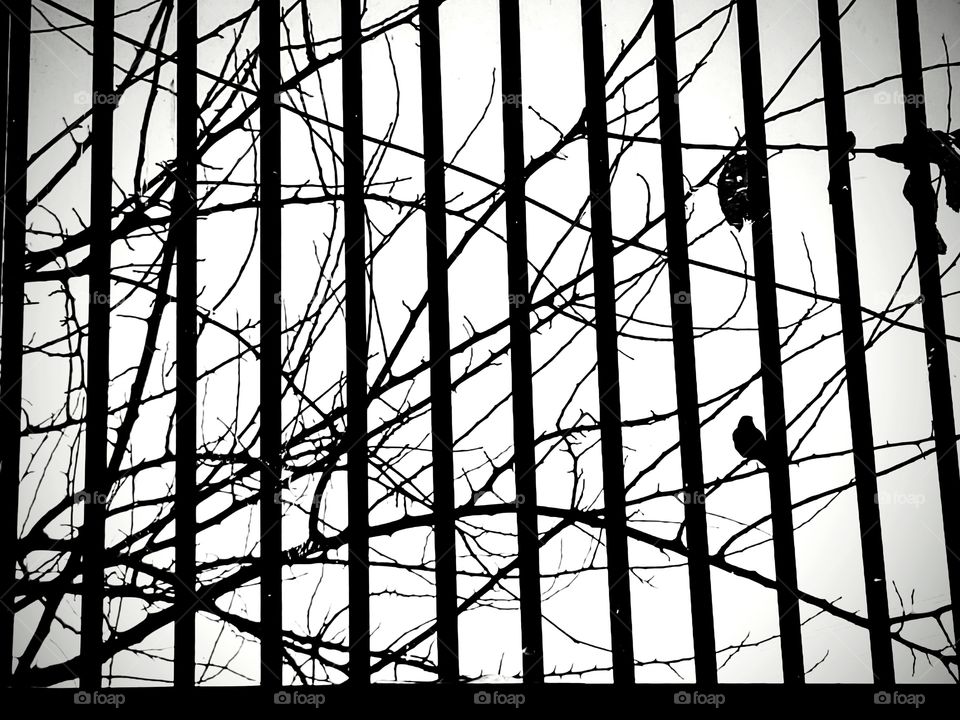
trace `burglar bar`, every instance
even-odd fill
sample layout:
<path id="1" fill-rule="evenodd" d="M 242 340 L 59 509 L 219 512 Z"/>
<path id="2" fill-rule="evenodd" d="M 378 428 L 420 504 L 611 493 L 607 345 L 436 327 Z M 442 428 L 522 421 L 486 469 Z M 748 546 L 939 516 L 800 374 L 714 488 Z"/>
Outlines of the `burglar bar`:
<path id="1" fill-rule="evenodd" d="M 870 621 L 870 644 L 874 681 L 887 686 L 895 682 L 883 546 L 877 495 L 877 482 L 870 398 L 865 353 L 854 216 L 852 204 L 849 154 L 851 143 L 848 137 L 845 106 L 840 25 L 837 0 L 819 0 L 820 36 L 825 115 L 830 173 L 829 188 L 833 217 L 849 411 L 854 461 L 863 568 L 867 605 L 867 616 Z"/>
<path id="2" fill-rule="evenodd" d="M 368 467 L 366 442 L 367 426 L 367 404 L 366 272 L 364 196 L 362 72 L 360 1 L 356 0 L 341 0 L 342 50 L 344 205 L 347 420 L 347 460 L 349 547 L 349 680 L 357 684 L 369 684 L 371 675 L 370 658 Z"/>
<path id="3" fill-rule="evenodd" d="M 6 140 L 7 119 L 8 75 L 10 15 L 6 3 L 0 3 L 0 187 L 5 195 L 6 188 L 5 183 L 6 153 L 7 149 Z M 0 246 L 2 243 L 4 220 L 4 212 L 0 208 Z M 3 258 L 2 246 L 0 249 L 0 278 L 2 278 Z"/>
<path id="4" fill-rule="evenodd" d="M 681 462 L 683 478 L 686 537 L 689 551 L 688 562 L 696 678 L 699 684 L 715 684 L 717 680 L 716 650 L 705 501 L 700 424 L 687 233 L 676 50 L 674 0 L 654 0 L 655 45 L 656 49 L 666 234 L 672 321 Z"/>
<path id="5" fill-rule="evenodd" d="M 4 199 L 2 353 L 0 357 L 0 457 L 0 486 L 5 489 L 5 500 L 0 511 L 0 561 L 2 568 L 0 591 L 3 619 L 0 623 L 0 651 L 5 656 L 1 686 L 10 686 L 12 677 L 13 640 L 15 617 L 16 577 L 20 466 L 24 300 L 24 278 L 27 154 L 27 133 L 28 129 L 31 3 L 26 0 L 3 3 L 10 15 L 7 139 L 6 174 L 4 181 Z"/>
<path id="6" fill-rule="evenodd" d="M 279 94 L 280 86 L 280 0 L 261 0 L 259 9 L 260 111 L 260 211 L 261 219 L 260 242 L 260 391 L 261 395 L 260 430 L 261 471 L 260 476 L 260 519 L 261 685 L 274 688 L 282 684 L 282 569 L 280 483 L 281 473 L 281 322 L 281 139 Z"/>
<path id="7" fill-rule="evenodd" d="M 606 541 L 613 677 L 616 684 L 631 684 L 635 682 L 632 616 L 626 518 L 617 339 L 615 286 L 610 198 L 610 180 L 608 148 L 601 3 L 596 0 L 581 0 L 585 95 L 590 193 L 590 207 L 597 342 L 597 365 L 604 501 L 604 523 Z"/>
<path id="8" fill-rule="evenodd" d="M 178 610 L 175 626 L 174 661 L 174 685 L 181 687 L 193 686 L 195 680 L 196 570 L 197 370 L 197 206 L 196 202 L 197 106 L 196 96 L 197 44 L 197 8 L 194 0 L 178 0 L 177 37 L 177 142 L 176 183 L 172 211 L 171 238 L 177 254 L 176 349 L 177 356 L 175 525 L 176 529 L 176 550 L 175 565 L 177 581 L 175 593 Z"/>
<path id="9" fill-rule="evenodd" d="M 930 203 L 913 202 L 913 212 L 923 319 L 932 415 L 938 471 L 955 648 L 959 639 L 957 603 L 960 599 L 960 524 L 955 520 L 960 501 L 960 469 L 958 463 L 952 389 L 946 341 L 936 224 L 936 196 Z M 898 0 L 897 9 L 903 90 L 906 101 L 904 105 L 908 144 L 917 149 L 908 153 L 909 181 L 916 195 L 932 194 L 929 162 L 919 149 L 924 147 L 927 132 L 919 20 L 916 0 Z"/>
<path id="10" fill-rule="evenodd" d="M 438 12 L 439 0 L 420 0 L 420 44 L 425 184 L 425 213 L 428 283 L 432 447 L 435 525 L 434 529 L 436 586 L 438 675 L 441 682 L 455 682 L 459 679 L 457 591 L 457 567 L 454 510 L 454 477 L 447 246 L 440 37 Z"/>
<path id="11" fill-rule="evenodd" d="M 755 285 L 764 409 L 766 429 L 772 529 L 778 601 L 783 679 L 785 684 L 803 684 L 804 671 L 799 601 L 797 597 L 797 579 L 788 458 L 774 255 L 770 206 L 760 49 L 756 0 L 737 0 L 747 162 L 748 200 L 751 220 L 756 281 Z"/>
<path id="12" fill-rule="evenodd" d="M 540 582 L 539 547 L 531 353 L 525 187 L 525 165 L 523 127 L 521 48 L 519 10 L 517 0 L 501 0 L 499 14 L 502 75 L 502 98 L 509 323 L 513 421 L 514 467 L 517 510 L 518 560 L 523 677 L 525 683 L 540 683 L 544 680 Z"/>
<path id="13" fill-rule="evenodd" d="M 111 486 L 107 471 L 107 433 L 110 335 L 110 292 L 113 138 L 113 106 L 110 101 L 114 93 L 114 1 L 107 0 L 94 5 L 93 42 L 90 220 L 90 272 L 88 309 L 89 315 L 87 354 L 87 398 L 83 524 L 80 530 L 82 554 L 82 586 L 79 678 L 81 689 L 97 689 L 101 684 L 104 602 L 104 575 L 106 500 Z"/>

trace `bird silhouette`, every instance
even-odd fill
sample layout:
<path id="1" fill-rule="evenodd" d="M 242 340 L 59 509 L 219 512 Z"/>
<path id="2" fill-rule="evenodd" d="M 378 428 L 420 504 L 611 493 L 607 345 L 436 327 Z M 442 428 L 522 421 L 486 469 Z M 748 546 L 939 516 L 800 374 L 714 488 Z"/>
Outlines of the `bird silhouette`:
<path id="1" fill-rule="evenodd" d="M 733 433 L 732 438 L 737 452 L 746 459 L 755 460 L 766 466 L 768 452 L 766 438 L 754 424 L 752 416 L 743 416 Z"/>

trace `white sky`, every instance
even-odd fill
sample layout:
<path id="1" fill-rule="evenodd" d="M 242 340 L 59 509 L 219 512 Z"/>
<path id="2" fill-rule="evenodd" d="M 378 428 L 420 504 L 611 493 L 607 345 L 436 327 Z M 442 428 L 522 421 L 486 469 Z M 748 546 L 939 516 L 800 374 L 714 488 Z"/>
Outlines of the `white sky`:
<path id="1" fill-rule="evenodd" d="M 497 181 L 502 177 L 498 5 L 494 0 L 447 0 L 441 10 L 445 136 L 448 160 L 461 147 L 493 95 L 489 113 L 456 158 L 456 165 Z M 556 142 L 556 127 L 567 131 L 584 106 L 578 0 L 521 1 L 526 155 L 537 156 Z M 930 458 L 880 480 L 891 502 L 881 507 L 892 615 L 901 612 L 893 581 L 911 610 L 932 609 L 948 602 L 935 462 Z M 813 290 L 804 237 L 821 294 L 837 294 L 825 153 L 799 150 L 779 154 L 770 164 L 778 282 Z M 900 193 L 906 173 L 868 154 L 852 162 L 863 303 L 880 311 L 889 300 L 915 248 L 909 207 Z M 669 294 L 665 274 L 646 274 L 619 297 L 617 310 L 625 316 L 620 361 L 623 416 L 627 422 L 676 409 L 669 327 Z M 893 329 L 868 354 L 876 444 L 929 438 L 930 410 L 921 334 Z M 364 46 L 365 133 L 381 138 L 394 122 L 392 142 L 418 151 L 421 146 L 418 45 L 415 30 L 405 25 Z M 692 651 L 686 565 L 634 542 L 630 546 L 637 660 L 683 657 Z M 607 666 L 609 634 L 604 569 L 544 582 L 546 670 Z M 864 606 L 855 497 L 848 490 L 796 535 L 800 588 L 857 612 Z M 486 477 L 485 455 L 499 465 L 510 455 L 509 363 L 505 359 L 458 389 L 453 399 L 458 468 L 457 502 L 465 502 Z M 31 70 L 30 152 L 89 107 L 89 57 L 90 31 L 35 34 Z M 596 408 L 596 378 L 575 387 L 595 360 L 593 331 L 566 317 L 532 340 L 535 368 L 576 335 L 560 356 L 534 378 L 537 434 L 573 425 Z M 450 268 L 452 344 L 507 317 L 506 261 L 501 210 Z M 685 142 L 731 144 L 743 130 L 735 14 L 707 64 L 680 97 Z M 416 214 L 373 262 L 373 286 L 389 350 L 425 287 L 424 222 Z M 319 256 L 340 243 L 331 202 L 284 208 L 284 299 L 288 322 L 301 316 L 317 281 Z M 495 602 L 460 616 L 461 672 L 472 677 L 512 676 L 520 667 L 519 614 L 501 589 Z M 860 0 L 842 23 L 847 88 L 898 73 L 895 0 Z M 697 340 L 700 401 L 715 397 L 751 376 L 759 364 L 752 285 L 731 329 Z M 819 34 L 814 0 L 767 0 L 759 7 L 765 90 L 769 98 Z M 200 306 L 217 307 L 255 240 L 254 212 L 245 210 L 206 217 L 200 224 Z M 716 570 L 713 575 L 718 647 L 760 641 L 777 632 L 775 593 Z M 635 142 L 621 160 L 612 191 L 614 233 L 627 238 L 662 210 L 659 147 Z M 210 439 L 239 417 L 242 445 L 253 443 L 258 385 L 257 363 L 250 356 L 217 370 L 204 385 L 202 435 Z M 826 658 L 809 679 L 815 683 L 869 680 L 867 633 L 822 614 L 803 628 L 806 666 Z M 21 490 L 21 516 L 27 528 L 66 491 L 66 476 L 82 487 L 82 450 L 33 435 L 25 442 L 24 463 L 37 451 Z M 405 598 L 396 593 L 433 593 L 430 585 L 393 569 L 373 568 L 372 588 L 394 591 L 372 599 L 374 651 L 433 616 L 433 597 Z M 312 631 L 347 602 L 345 569 L 301 570 L 284 585 L 287 628 Z M 900 141 L 904 132 L 899 80 L 847 96 L 848 121 L 862 148 Z M 528 196 L 572 217 L 587 195 L 586 145 L 581 139 L 529 181 Z M 768 510 L 767 476 L 756 473 L 713 494 L 709 504 L 711 550 Z M 326 391 L 343 370 L 343 325 L 328 305 L 300 387 L 326 409 L 341 402 Z M 88 214 L 89 161 L 87 156 L 29 218 L 34 230 L 76 232 Z M 705 479 L 723 477 L 740 462 L 729 437 L 740 415 L 763 416 L 757 381 L 703 431 Z M 27 355 L 24 395 L 31 424 L 41 423 L 60 410 L 69 380 L 65 360 Z M 786 405 L 792 419 L 842 363 L 837 338 L 785 365 Z M 258 650 L 207 618 L 198 620 L 199 650 L 232 667 L 211 682 L 256 682 Z M 708 270 L 692 270 L 695 325 L 716 327 L 737 311 L 745 284 Z M 952 0 L 920 0 L 925 65 L 944 62 L 943 35 L 953 61 L 960 55 L 960 7 Z M 145 90 L 142 86 L 124 96 L 116 118 L 116 183 L 130 194 Z M 112 364 L 116 374 L 137 363 L 149 295 L 140 291 L 114 312 Z M 249 553 L 257 537 L 256 507 L 201 536 L 200 561 Z M 625 429 L 625 472 L 629 483 L 677 439 L 674 422 Z M 722 226 L 691 247 L 692 258 L 738 270 L 752 267 L 748 232 Z M 422 450 L 396 457 L 386 448 L 377 454 L 398 472 L 417 473 L 416 488 L 430 493 L 428 413 L 386 443 L 418 445 Z M 842 389 L 796 453 L 802 457 L 850 448 L 846 398 Z M 779 648 L 775 641 L 741 651 L 720 671 L 721 682 L 780 681 Z M 28 343 L 33 346 L 62 332 L 64 298 L 49 284 L 29 288 Z M 318 182 L 304 122 L 289 113 L 284 118 L 283 183 Z M 852 477 L 851 457 L 807 461 L 790 468 L 795 502 Z M 206 179 L 222 178 L 241 157 L 231 179 L 250 183 L 255 165 L 249 133 L 237 134 L 204 158 Z M 648 3 L 604 0 L 606 67 L 646 16 Z M 162 455 L 173 395 L 145 407 L 132 439 L 134 461 Z M 422 193 L 422 161 L 388 151 L 374 181 L 405 179 L 373 190 L 412 201 Z M 538 445 L 541 504 L 570 506 L 570 457 Z M 175 101 L 164 92 L 153 111 L 146 162 L 149 177 L 174 153 Z M 769 143 L 824 143 L 822 104 L 768 123 Z M 588 235 L 574 230 L 550 264 L 536 298 L 589 267 Z M 592 562 L 593 539 L 569 528 L 541 552 L 543 570 L 576 569 Z M 304 84 L 309 112 L 340 123 L 340 66 L 334 62 Z M 430 534 L 417 530 L 374 539 L 372 559 L 417 562 L 433 556 Z M 213 316 L 231 326 L 258 319 L 255 261 Z M 815 50 L 768 111 L 776 115 L 821 95 L 819 54 Z M 566 230 L 563 223 L 528 205 L 530 261 L 539 268 Z M 672 538 L 683 509 L 674 498 L 634 506 L 636 527 Z M 174 470 L 170 462 L 125 484 L 114 504 L 169 494 Z M 311 0 L 309 6 L 321 57 L 339 48 L 338 2 Z M 167 309 L 148 392 L 173 387 L 173 305 Z M 486 567 L 503 565 L 515 551 L 513 519 L 500 516 L 473 523 L 504 534 L 484 541 Z M 655 98 L 655 72 L 651 66 L 607 104 L 610 119 Z M 629 490 L 628 501 L 681 485 L 676 451 Z M 681 73 L 687 73 L 721 32 L 725 11 L 677 46 Z M 424 374 L 372 405 L 370 425 L 428 394 Z M 784 357 L 841 327 L 836 307 L 812 317 L 784 349 Z M 706 186 L 689 202 L 691 239 L 721 219 L 714 189 Z M 947 127 L 947 73 L 941 69 L 925 75 L 930 126 Z M 208 325 L 197 348 L 202 369 L 234 354 L 237 343 Z M 455 209 L 466 208 L 489 192 L 488 186 L 448 171 L 447 195 Z M 113 672 L 169 680 L 171 665 L 126 653 L 113 664 Z M 74 149 L 68 138 L 49 151 L 28 176 L 31 198 Z M 657 137 L 656 103 L 610 125 L 614 132 Z M 898 679 L 941 683 L 947 675 L 921 659 L 914 676 L 909 652 L 895 645 Z M 583 507 L 601 507 L 598 446 L 583 459 Z M 76 638 L 58 627 L 37 659 L 41 666 L 76 656 Z M 425 315 L 397 361 L 396 374 L 414 367 L 427 355 Z M 960 218 L 942 205 L 939 228 L 950 250 L 940 261 L 945 269 L 958 257 Z M 152 262 L 160 243 L 156 238 L 114 249 L 114 264 Z M 200 47 L 200 65 L 218 73 L 236 27 Z M 722 156 L 717 151 L 684 150 L 685 174 L 696 183 Z M 729 556 L 742 567 L 773 575 L 770 543 Z M 247 5 L 232 1 L 200 4 L 201 34 Z M 716 0 L 678 1 L 677 28 L 685 30 L 722 2 Z M 326 494 L 326 521 L 343 528 L 346 494 L 341 473 Z M 633 247 L 617 256 L 617 278 L 629 278 L 650 264 L 651 254 Z M 614 77 L 614 84 L 652 58 L 652 26 Z M 453 360 L 455 375 L 505 342 L 502 333 Z M 780 293 L 780 322 L 793 324 L 810 306 L 806 298 Z M 306 515 L 291 507 L 284 528 L 285 548 L 305 539 Z M 257 617 L 256 586 L 220 603 L 250 617 Z M 397 0 L 369 1 L 365 28 L 406 6 Z M 904 635 L 940 648 L 943 635 L 934 623 L 916 623 Z M 397 209 L 371 201 L 370 221 L 382 229 L 398 221 Z M 654 663 L 637 671 L 639 682 L 675 681 L 674 670 Z M 284 408 L 296 431 L 318 418 L 288 398 Z M 912 445 L 878 452 L 878 468 L 886 468 L 917 452 Z M 135 602 L 111 605 L 112 617 L 126 627 L 142 615 Z M 118 18 L 117 30 L 142 39 L 148 15 Z M 372 511 L 372 524 L 399 517 L 408 510 L 391 500 Z M 789 430 L 791 451 L 812 424 L 819 403 Z M 173 633 L 168 628 L 142 644 L 168 658 Z M 246 200 L 250 188 L 218 189 L 207 204 Z M 908 303 L 918 295 L 915 271 L 909 274 L 894 304 Z M 287 498 L 308 503 L 316 478 L 301 479 Z M 22 612 L 17 641 L 25 644 L 40 608 Z M 125 401 L 133 378 L 128 372 L 111 386 L 114 404 Z M 325 179 L 340 178 L 328 148 L 318 146 Z M 153 516 L 118 517 L 114 539 Z M 461 547 L 460 568 L 472 574 L 481 569 L 470 547 Z M 945 300 L 948 333 L 959 330 L 957 299 Z M 370 378 L 382 368 L 383 347 L 375 330 Z M 468 225 L 452 216 L 447 227 L 453 247 Z M 514 496 L 509 471 L 494 486 L 502 500 Z M 462 598 L 485 581 L 475 574 L 459 579 Z M 345 640 L 346 613 L 338 618 L 326 641 Z M 79 597 L 60 610 L 66 623 L 78 622 Z M 201 520 L 226 505 L 227 495 L 198 509 Z M 944 294 L 960 289 L 955 268 L 944 276 Z M 64 0 L 64 4 L 90 17 L 92 1 Z M 256 46 L 256 20 L 242 34 L 246 51 Z M 642 239 L 648 246 L 665 246 L 659 226 Z M 743 549 L 764 538 L 768 525 L 736 544 Z M 292 43 L 302 43 L 298 8 L 291 21 Z M 127 68 L 133 52 L 118 42 L 117 62 Z M 819 502 L 795 512 L 799 524 L 823 506 Z M 339 154 L 341 135 L 316 126 Z M 429 675 L 404 668 L 399 680 L 428 680 Z M 173 553 L 155 553 L 149 561 L 169 568 Z M 673 667 L 684 680 L 693 680 L 692 662 Z M 36 232 L 27 239 L 32 250 L 52 242 Z M 64 17 L 41 2 L 42 12 L 55 24 Z M 570 680 L 610 681 L 601 671 Z M 295 361 L 305 351 L 302 337 L 291 346 Z M 85 281 L 70 283 L 76 298 L 84 297 Z M 82 412 L 82 394 L 71 400 L 74 417 Z M 919 307 L 902 319 L 919 325 Z M 174 74 L 168 66 L 161 78 L 171 88 Z M 166 52 L 176 51 L 172 22 Z M 140 6 L 120 0 L 118 12 Z M 255 343 L 256 326 L 243 334 Z"/>

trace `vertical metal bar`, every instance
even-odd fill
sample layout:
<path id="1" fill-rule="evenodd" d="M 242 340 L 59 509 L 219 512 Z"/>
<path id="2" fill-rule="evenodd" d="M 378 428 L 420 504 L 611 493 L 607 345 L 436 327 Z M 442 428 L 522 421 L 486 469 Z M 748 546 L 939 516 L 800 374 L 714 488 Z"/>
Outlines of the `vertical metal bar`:
<path id="1" fill-rule="evenodd" d="M 540 683 L 544 681 L 535 451 L 529 301 L 523 124 L 521 45 L 518 0 L 500 0 L 500 32 L 502 79 L 502 99 L 507 251 L 508 255 L 508 286 L 514 453 L 518 531 L 518 562 L 524 683 Z"/>
<path id="2" fill-rule="evenodd" d="M 81 645 L 80 686 L 87 689 L 100 688 L 101 680 L 104 604 L 104 571 L 106 500 L 111 486 L 107 472 L 107 433 L 110 339 L 110 292 L 113 132 L 113 55 L 114 1 L 108 0 L 95 6 L 93 37 L 93 55 L 90 220 L 91 225 L 88 338 L 87 349 L 87 399 L 84 508 L 81 545 L 83 557 L 81 609 Z"/>
<path id="3" fill-rule="evenodd" d="M 598 380 L 606 546 L 607 554 L 612 656 L 614 682 L 620 684 L 635 683 L 633 631 L 627 537 L 617 341 L 616 311 L 609 168 L 601 6 L 599 0 L 581 0 L 587 135 L 590 191 L 590 207 L 597 337 Z"/>
<path id="4" fill-rule="evenodd" d="M 420 46 L 425 187 L 425 213 L 428 283 L 432 444 L 435 526 L 434 530 L 437 619 L 438 674 L 441 682 L 453 683 L 459 680 L 457 590 L 457 567 L 454 510 L 454 478 L 448 282 L 447 261 L 446 207 L 442 102 L 441 58 L 438 0 L 420 0 Z"/>
<path id="5" fill-rule="evenodd" d="M 787 457 L 787 443 L 774 257 L 770 204 L 759 35 L 756 0 L 737 0 L 747 158 L 749 204 L 751 216 L 756 282 L 755 282 L 765 420 L 769 458 L 769 475 L 773 542 L 780 623 L 780 636 L 784 684 L 804 683 L 804 672 L 799 602 L 797 595 L 797 579 L 789 472 Z"/>
<path id="6" fill-rule="evenodd" d="M 282 602 L 281 503 L 281 365 L 282 361 L 281 266 L 281 136 L 279 94 L 280 88 L 280 0 L 261 0 L 259 12 L 260 48 L 260 165 L 261 199 L 260 271 L 261 353 L 260 360 L 261 422 L 260 433 L 261 455 L 260 519 L 261 549 L 261 685 L 273 688 L 282 684 Z"/>
<path id="7" fill-rule="evenodd" d="M 177 183 L 173 200 L 171 234 L 177 255 L 176 354 L 177 358 L 176 427 L 176 489 L 175 502 L 176 548 L 175 565 L 178 584 L 175 590 L 179 610 L 175 628 L 174 657 L 174 685 L 184 687 L 192 686 L 195 680 L 196 540 L 196 517 L 197 331 L 197 227 L 196 182 L 197 108 L 196 96 L 197 44 L 197 9 L 194 0 L 178 0 L 177 41 Z"/>
<path id="8" fill-rule="evenodd" d="M 717 666 L 704 487 L 697 378 L 686 218 L 676 53 L 674 5 L 673 0 L 654 0 L 655 45 L 656 49 L 665 216 L 670 284 L 673 339 L 686 531 L 696 677 L 699 684 L 717 683 Z"/>
<path id="9" fill-rule="evenodd" d="M 10 14 L 10 71 L 8 83 L 8 112 L 6 174 L 4 193 L 4 253 L 2 295 L 3 304 L 2 327 L 2 353 L 0 357 L 0 438 L 4 439 L 0 449 L 0 486 L 4 489 L 5 501 L 0 504 L 0 556 L 2 564 L 0 583 L 0 601 L 3 616 L 0 625 L 0 652 L 3 656 L 0 686 L 9 687 L 12 677 L 13 643 L 15 615 L 17 526 L 19 502 L 21 413 L 22 393 L 24 269 L 29 88 L 31 3 L 26 0 L 6 3 Z"/>
<path id="10" fill-rule="evenodd" d="M 0 188 L 3 192 L 3 202 L 5 205 L 7 138 L 8 87 L 10 14 L 7 5 L 0 3 Z M 2 278 L 3 258 L 2 238 L 5 219 L 3 211 L 0 207 L 0 278 Z M 2 317 L 2 307 L 0 307 L 0 317 Z"/>
<path id="11" fill-rule="evenodd" d="M 342 69 L 344 140 L 344 186 L 346 342 L 348 475 L 349 573 L 349 670 L 350 682 L 367 685 L 370 681 L 370 652 L 368 470 L 366 441 L 367 427 L 367 397 L 366 276 L 363 135 L 361 7 L 359 0 L 341 0 L 341 13 L 343 52 Z"/>
<path id="12" fill-rule="evenodd" d="M 960 599 L 960 523 L 956 523 L 956 513 L 960 503 L 960 474 L 955 437 L 956 431 L 948 353 L 945 337 L 945 325 L 936 228 L 936 198 L 931 203 L 915 202 L 913 208 L 920 285 L 933 425 L 937 460 L 949 586 L 954 629 L 954 647 L 960 642 L 960 626 L 958 610 Z M 898 0 L 897 9 L 903 90 L 906 101 L 904 107 L 908 144 L 915 148 L 908 163 L 909 181 L 918 194 L 932 194 L 929 162 L 920 149 L 925 147 L 927 131 L 919 20 L 916 0 Z"/>
<path id="13" fill-rule="evenodd" d="M 833 217 L 850 423 L 854 461 L 863 568 L 870 633 L 871 656 L 875 683 L 887 685 L 895 682 L 883 546 L 877 495 L 877 481 L 869 387 L 865 354 L 854 216 L 852 203 L 848 137 L 845 105 L 841 39 L 837 0 L 819 0 L 819 12 L 824 105 L 830 173 L 829 186 Z"/>

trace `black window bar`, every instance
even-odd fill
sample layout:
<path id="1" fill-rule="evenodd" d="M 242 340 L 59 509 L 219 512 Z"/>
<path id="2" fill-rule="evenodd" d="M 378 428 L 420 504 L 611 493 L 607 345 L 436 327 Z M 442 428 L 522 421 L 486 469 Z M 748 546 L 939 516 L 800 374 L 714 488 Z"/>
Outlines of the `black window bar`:
<path id="1" fill-rule="evenodd" d="M 597 0 L 581 0 L 585 95 L 590 195 L 590 220 L 592 244 L 597 346 L 597 366 L 604 505 L 604 524 L 607 558 L 612 661 L 614 682 L 618 684 L 635 683 L 633 632 L 627 533 L 618 363 L 614 258 L 610 201 L 610 180 L 601 5 Z"/>
<path id="2" fill-rule="evenodd" d="M 3 619 L 0 623 L 0 652 L 4 652 L 2 687 L 11 685 L 12 673 L 16 588 L 16 565 L 19 507 L 20 460 L 24 308 L 24 268 L 26 225 L 27 145 L 29 100 L 31 3 L 26 0 L 17 0 L 3 4 L 9 15 L 9 58 L 7 88 L 6 168 L 4 183 L 2 355 L 0 359 L 0 457 L 0 487 L 11 488 L 0 510 L 0 557 L 2 564 L 0 588 Z"/>
<path id="3" fill-rule="evenodd" d="M 523 124 L 521 48 L 519 9 L 516 0 L 501 0 L 499 8 L 502 79 L 502 102 L 507 253 L 511 383 L 512 392 L 514 469 L 516 490 L 518 561 L 523 678 L 525 682 L 540 683 L 544 680 L 536 477 L 530 325 Z"/>
<path id="4" fill-rule="evenodd" d="M 103 638 L 105 533 L 106 504 L 111 485 L 107 469 L 107 427 L 110 343 L 110 289 L 113 143 L 113 107 L 110 101 L 114 93 L 114 1 L 108 0 L 95 5 L 93 36 L 93 57 L 90 216 L 91 242 L 88 310 L 89 314 L 86 437 L 83 523 L 80 531 L 82 559 L 81 632 L 80 687 L 87 689 L 100 688 Z"/>
<path id="5" fill-rule="evenodd" d="M 777 583 L 783 680 L 786 685 L 804 683 L 804 669 L 789 472 L 776 282 L 767 161 L 767 150 L 757 9 L 756 0 L 738 0 L 737 7 L 747 163 L 747 178 L 755 270 L 755 284 L 767 453 L 775 568 Z"/>
<path id="6" fill-rule="evenodd" d="M 425 204 L 429 318 L 431 418 L 434 502 L 435 579 L 436 587 L 438 674 L 442 682 L 456 682 L 459 678 L 459 656 L 457 596 L 457 574 L 451 381 L 446 200 L 443 131 L 439 0 L 420 0 L 420 45 Z"/>
<path id="7" fill-rule="evenodd" d="M 282 609 L 281 480 L 282 466 L 281 423 L 282 316 L 281 279 L 281 237 L 280 4 L 279 0 L 262 0 L 259 9 L 260 46 L 259 50 L 260 72 L 260 258 L 260 442 L 261 464 L 259 505 L 260 509 L 261 619 L 261 686 L 272 687 L 282 685 Z"/>
<path id="8" fill-rule="evenodd" d="M 176 324 L 177 380 L 176 411 L 176 552 L 175 563 L 177 583 L 175 591 L 178 610 L 175 625 L 174 660 L 174 685 L 184 687 L 193 686 L 195 677 L 196 619 L 196 578 L 197 432 L 197 171 L 196 165 L 197 127 L 196 77 L 197 65 L 197 5 L 189 0 L 178 0 L 177 37 L 177 178 L 172 211 L 171 239 L 177 254 L 177 305 Z"/>
<path id="9" fill-rule="evenodd" d="M 923 150 L 927 142 L 927 125 L 918 10 L 916 0 L 897 0 L 897 13 L 906 128 L 907 134 L 909 183 L 917 197 L 912 203 L 927 364 L 941 503 L 954 636 L 953 647 L 957 648 L 959 635 L 957 610 L 960 593 L 960 526 L 956 521 L 956 512 L 960 504 L 960 474 L 956 443 L 956 428 L 946 336 L 938 248 L 939 234 L 936 227 L 936 198 L 928 199 L 932 193 L 930 165 Z"/>
<path id="10" fill-rule="evenodd" d="M 364 192 L 361 6 L 357 0 L 341 0 L 343 121 L 344 207 L 347 421 L 349 560 L 349 680 L 356 684 L 369 684 L 371 677 L 370 654 L 368 464 L 366 443 L 368 394 L 367 377 L 365 215 Z"/>
<path id="11" fill-rule="evenodd" d="M 10 23 L 10 13 L 7 5 L 3 3 L 0 7 L 0 187 L 5 197 L 6 187 L 5 183 L 6 175 L 6 147 L 7 139 L 6 135 L 8 103 L 8 86 Z M 0 207 L 0 238 L 2 238 L 5 219 L 3 211 Z M 0 278 L 2 278 L 3 266 L 3 252 L 0 248 Z"/>
<path id="12" fill-rule="evenodd" d="M 674 354 L 685 518 L 684 523 L 687 538 L 692 622 L 696 677 L 699 684 L 711 685 L 717 683 L 717 665 L 703 470 L 690 274 L 687 233 L 676 50 L 674 0 L 653 0 L 664 197 L 664 220 L 666 228 Z"/>
<path id="13" fill-rule="evenodd" d="M 850 150 L 845 107 L 840 20 L 837 0 L 819 0 L 820 38 L 825 115 L 830 179 L 828 185 L 833 218 L 847 387 L 864 579 L 870 632 L 871 661 L 874 678 L 878 684 L 889 685 L 895 681 L 884 556 L 877 491 L 876 461 L 861 309 L 860 282 L 851 189 Z"/>

